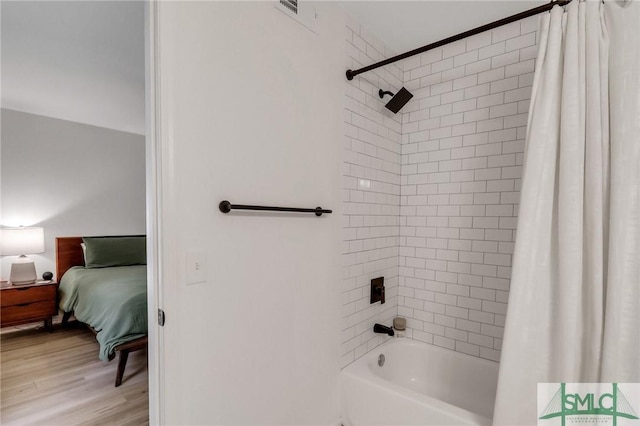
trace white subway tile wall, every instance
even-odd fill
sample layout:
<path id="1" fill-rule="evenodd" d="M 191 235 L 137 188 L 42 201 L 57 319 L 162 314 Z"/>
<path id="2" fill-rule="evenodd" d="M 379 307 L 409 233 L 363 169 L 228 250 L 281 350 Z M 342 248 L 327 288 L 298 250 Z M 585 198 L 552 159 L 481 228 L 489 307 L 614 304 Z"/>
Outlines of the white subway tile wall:
<path id="1" fill-rule="evenodd" d="M 407 318 L 408 337 L 494 361 L 499 361 L 507 303 L 516 225 L 525 133 L 535 65 L 538 17 L 531 17 L 423 54 L 419 60 L 404 61 L 404 85 L 416 95 L 402 110 L 402 154 L 400 212 L 398 313 Z"/>
<path id="2" fill-rule="evenodd" d="M 374 322 L 389 324 L 398 314 L 407 318 L 407 337 L 495 361 L 499 361 L 508 295 L 517 216 L 524 143 L 537 49 L 538 17 L 531 17 L 364 74 L 346 83 L 343 188 L 343 236 L 344 284 L 343 290 L 342 365 L 347 365 L 387 339 L 372 332 Z M 346 68 L 356 69 L 395 54 L 377 38 L 369 34 L 355 21 L 349 20 L 346 29 Z M 415 96 L 396 116 L 384 108 L 385 102 L 378 97 L 378 89 L 396 91 L 404 84 Z M 369 304 L 370 279 L 385 276 L 386 304 Z"/>
<path id="3" fill-rule="evenodd" d="M 383 102 L 378 95 L 379 89 L 395 92 L 402 87 L 403 71 L 400 64 L 394 64 L 360 76 L 349 82 L 345 80 L 345 124 L 342 200 L 343 204 L 343 243 L 342 250 L 344 265 L 342 347 L 342 365 L 345 366 L 383 342 L 386 338 L 372 332 L 374 323 L 379 322 L 389 326 L 397 313 L 399 242 L 400 181 L 401 165 L 401 114 L 395 115 L 384 107 L 387 96 Z M 355 21 L 349 20 L 346 29 L 346 68 L 355 69 L 394 55 L 391 50 L 376 38 L 368 34 Z M 386 291 L 386 304 L 370 304 L 370 280 L 384 275 Z"/>

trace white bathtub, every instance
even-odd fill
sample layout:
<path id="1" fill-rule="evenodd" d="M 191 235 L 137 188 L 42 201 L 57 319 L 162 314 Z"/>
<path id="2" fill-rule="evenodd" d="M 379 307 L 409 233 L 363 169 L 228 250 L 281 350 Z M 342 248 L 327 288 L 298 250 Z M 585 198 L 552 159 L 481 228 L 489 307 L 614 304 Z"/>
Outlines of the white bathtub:
<path id="1" fill-rule="evenodd" d="M 378 425 L 491 425 L 497 383 L 498 367 L 497 363 L 404 338 L 393 338 L 345 368 L 341 374 L 342 423 L 346 426 Z M 384 354 L 385 362 L 381 368 L 378 364 L 379 354 Z"/>

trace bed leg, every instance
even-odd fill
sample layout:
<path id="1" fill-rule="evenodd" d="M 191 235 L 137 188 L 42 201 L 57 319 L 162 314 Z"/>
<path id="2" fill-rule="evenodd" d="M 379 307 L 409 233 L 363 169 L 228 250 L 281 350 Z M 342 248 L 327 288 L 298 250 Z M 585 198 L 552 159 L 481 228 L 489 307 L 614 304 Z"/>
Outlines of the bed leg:
<path id="1" fill-rule="evenodd" d="M 63 315 L 62 322 L 62 326 L 67 326 L 70 318 L 72 314 L 71 312 L 64 312 Z"/>
<path id="2" fill-rule="evenodd" d="M 123 350 L 119 351 L 119 355 L 117 371 L 115 384 L 115 388 L 121 385 L 126 365 L 129 353 L 128 348 Z"/>

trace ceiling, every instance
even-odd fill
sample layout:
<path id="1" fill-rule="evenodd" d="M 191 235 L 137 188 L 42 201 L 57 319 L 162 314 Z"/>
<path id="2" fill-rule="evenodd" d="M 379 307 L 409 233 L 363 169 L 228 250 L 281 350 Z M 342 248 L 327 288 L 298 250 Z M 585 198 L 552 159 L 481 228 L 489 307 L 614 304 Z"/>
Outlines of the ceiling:
<path id="1" fill-rule="evenodd" d="M 1 1 L 1 45 L 2 107 L 62 119 L 140 134 L 144 134 L 144 14 L 143 1 Z M 369 31 L 399 53 L 410 50 L 544 3 L 547 0 L 529 1 L 338 1 L 340 5 Z"/>
<path id="2" fill-rule="evenodd" d="M 447 1 L 339 1 L 338 3 L 358 22 L 370 33 L 376 36 L 399 54 L 416 48 L 460 33 L 523 11 L 547 3 L 547 0 L 473 1 L 462 1 L 451 0 Z"/>
<path id="3" fill-rule="evenodd" d="M 1 1 L 1 41 L 2 107 L 11 109 L 140 134 L 144 134 L 144 4 L 138 1 L 114 1 L 110 2 L 84 1 Z"/>

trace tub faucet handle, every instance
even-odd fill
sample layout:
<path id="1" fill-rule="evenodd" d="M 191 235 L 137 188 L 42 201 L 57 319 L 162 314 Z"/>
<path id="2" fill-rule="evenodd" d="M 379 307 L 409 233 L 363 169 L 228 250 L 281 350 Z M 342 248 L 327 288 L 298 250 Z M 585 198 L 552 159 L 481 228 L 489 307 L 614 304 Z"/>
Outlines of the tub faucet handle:
<path id="1" fill-rule="evenodd" d="M 375 303 L 379 301 L 383 304 L 385 303 L 385 292 L 384 277 L 380 277 L 371 280 L 370 301 L 371 304 Z"/>

